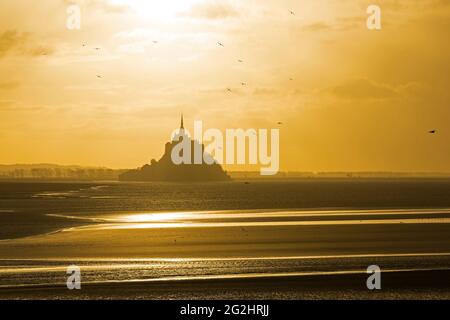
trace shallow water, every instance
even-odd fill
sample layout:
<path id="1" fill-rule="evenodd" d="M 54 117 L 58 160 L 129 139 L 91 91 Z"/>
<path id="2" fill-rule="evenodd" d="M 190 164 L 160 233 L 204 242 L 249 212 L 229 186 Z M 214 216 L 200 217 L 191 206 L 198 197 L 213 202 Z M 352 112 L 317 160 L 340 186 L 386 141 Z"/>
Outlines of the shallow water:
<path id="1" fill-rule="evenodd" d="M 243 258 L 223 259 L 219 258 L 213 259 L 208 258 L 194 259 L 92 259 L 70 260 L 0 260 L 0 289 L 35 286 L 58 286 L 65 285 L 67 280 L 66 270 L 72 264 L 81 268 L 83 284 L 119 282 L 133 282 L 174 281 L 235 279 L 272 277 L 365 274 L 368 266 L 372 264 L 376 264 L 382 267 L 384 272 L 391 272 L 406 271 L 410 272 L 444 270 L 450 270 L 450 253 L 428 254 L 348 255 L 297 257 L 261 257 L 254 259 Z"/>
<path id="2" fill-rule="evenodd" d="M 341 180 L 316 179 L 312 180 L 266 181 L 253 181 L 249 184 L 239 181 L 223 183 L 183 184 L 159 183 L 58 183 L 0 182 L 0 239 L 8 239 L 51 232 L 63 228 L 84 224 L 79 221 L 56 216 L 99 217 L 121 213 L 140 213 L 233 210 L 258 210 L 258 212 L 291 209 L 318 209 L 322 210 L 331 209 L 411 209 L 450 208 L 450 179 L 403 179 L 399 180 L 387 179 L 362 180 L 357 179 Z"/>
<path id="3" fill-rule="evenodd" d="M 105 183 L 0 183 L 0 252 L 0 294 L 21 288 L 45 287 L 50 288 L 64 288 L 67 278 L 66 270 L 70 264 L 81 267 L 83 284 L 112 284 L 121 286 L 137 282 L 155 282 L 176 283 L 190 281 L 231 281 L 249 279 L 284 278 L 288 289 L 291 279 L 315 276 L 346 277 L 365 276 L 367 265 L 378 264 L 388 273 L 405 272 L 415 274 L 426 272 L 448 272 L 450 267 L 450 240 L 448 234 L 450 218 L 450 180 L 312 180 L 314 181 L 238 182 L 193 185 L 156 183 L 140 184 Z M 259 280 L 254 280 L 262 286 L 258 292 L 273 298 L 281 294 L 278 289 L 266 290 Z M 138 291 L 147 298 L 149 293 L 143 288 L 135 289 L 127 287 L 131 296 Z M 182 296 L 174 292 L 169 296 L 178 298 Z M 433 289 L 424 294 L 436 294 Z M 237 291 L 247 292 L 245 286 Z M 102 293 L 107 297 L 109 289 Z"/>

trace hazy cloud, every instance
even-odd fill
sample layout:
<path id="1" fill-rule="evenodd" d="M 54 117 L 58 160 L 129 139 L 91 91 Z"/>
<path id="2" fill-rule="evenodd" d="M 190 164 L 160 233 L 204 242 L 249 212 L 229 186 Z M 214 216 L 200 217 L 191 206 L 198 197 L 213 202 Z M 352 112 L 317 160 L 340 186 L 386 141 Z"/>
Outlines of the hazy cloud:
<path id="1" fill-rule="evenodd" d="M 212 2 L 206 2 L 200 3 L 193 5 L 189 11 L 181 14 L 184 16 L 187 16 L 195 18 L 212 19 L 224 19 L 239 16 L 239 12 L 230 4 L 218 1 L 214 1 Z"/>
<path id="2" fill-rule="evenodd" d="M 261 96 L 268 95 L 273 95 L 277 93 L 277 90 L 272 89 L 268 88 L 256 88 L 253 92 L 254 95 L 258 96 L 263 95 Z"/>
<path id="3" fill-rule="evenodd" d="M 9 100 L 0 100 L 0 107 L 3 112 L 5 110 L 3 109 L 9 107 L 14 104 L 14 102 Z"/>
<path id="4" fill-rule="evenodd" d="M 98 9 L 106 13 L 125 13 L 130 12 L 132 11 L 130 7 L 126 4 L 122 4 L 114 3 L 108 0 L 63 0 L 64 4 L 66 5 L 77 4 L 85 8 L 89 8 Z"/>
<path id="5" fill-rule="evenodd" d="M 450 0 L 384 0 L 381 7 L 391 10 L 416 9 L 414 10 L 420 9 L 435 8 L 439 8 L 448 7 L 450 4 Z"/>
<path id="6" fill-rule="evenodd" d="M 330 30 L 331 28 L 331 26 L 323 22 L 317 22 L 315 23 L 309 24 L 302 27 L 302 30 L 305 31 L 312 32 L 319 31 Z"/>
<path id="7" fill-rule="evenodd" d="M 49 55 L 54 51 L 52 49 L 43 45 L 36 44 L 31 33 L 21 32 L 14 30 L 8 30 L 0 34 L 0 58 L 10 54 L 25 56 L 36 56 Z"/>
<path id="8" fill-rule="evenodd" d="M 18 82 L 14 81 L 8 81 L 4 82 L 0 82 L 0 90 L 9 90 L 17 88 L 20 84 Z"/>
<path id="9" fill-rule="evenodd" d="M 326 89 L 325 92 L 330 93 L 340 98 L 349 99 L 382 99 L 393 98 L 399 95 L 395 89 L 383 84 L 379 84 L 367 79 L 354 79 L 345 82 L 339 85 Z"/>

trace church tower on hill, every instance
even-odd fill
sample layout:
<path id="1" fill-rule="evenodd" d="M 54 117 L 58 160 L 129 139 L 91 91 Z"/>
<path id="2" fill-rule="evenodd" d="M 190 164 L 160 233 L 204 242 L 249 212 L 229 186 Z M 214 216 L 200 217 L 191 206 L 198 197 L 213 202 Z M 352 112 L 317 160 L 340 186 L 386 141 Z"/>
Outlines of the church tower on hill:
<path id="1" fill-rule="evenodd" d="M 119 176 L 119 181 L 162 181 L 185 182 L 216 181 L 226 181 L 231 179 L 218 163 L 214 163 L 210 165 L 205 163 L 199 164 L 194 164 L 194 152 L 191 152 L 191 160 L 190 164 L 174 164 L 172 160 L 172 151 L 175 146 L 188 139 L 191 146 L 191 150 L 201 147 L 203 157 L 213 157 L 205 153 L 204 145 L 200 146 L 198 141 L 193 140 L 186 134 L 184 126 L 184 118 L 181 114 L 180 128 L 171 141 L 165 144 L 165 152 L 159 161 L 154 160 L 140 168 L 128 171 Z"/>

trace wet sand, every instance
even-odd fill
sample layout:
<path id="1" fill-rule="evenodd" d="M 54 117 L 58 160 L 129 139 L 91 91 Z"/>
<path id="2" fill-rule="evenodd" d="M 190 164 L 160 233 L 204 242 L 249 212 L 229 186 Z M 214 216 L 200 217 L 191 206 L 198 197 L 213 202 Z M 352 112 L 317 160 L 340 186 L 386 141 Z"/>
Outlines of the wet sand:
<path id="1" fill-rule="evenodd" d="M 329 298 L 350 299 L 449 298 L 450 235 L 450 184 L 448 180 L 357 180 L 323 180 L 262 182 L 186 185 L 157 183 L 141 184 L 84 183 L 0 183 L 0 298 L 79 299 L 198 299 L 314 299 Z M 368 276 L 366 270 L 369 265 L 379 265 L 382 271 L 382 291 L 368 291 L 365 282 Z M 82 274 L 82 291 L 69 291 L 66 287 L 68 265 L 80 266 Z"/>
<path id="2" fill-rule="evenodd" d="M 0 279 L 4 279 L 0 288 L 0 298 L 86 298 L 175 299 L 198 298 L 235 299 L 362 298 L 426 298 L 449 298 L 450 238 L 449 209 L 418 210 L 394 210 L 248 211 L 181 212 L 118 214 L 85 216 L 78 222 L 83 225 L 43 235 L 0 241 Z M 386 285 L 380 294 L 371 292 L 365 287 L 366 267 L 373 264 L 380 265 Z M 65 286 L 66 268 L 72 264 L 80 266 L 83 273 L 83 289 L 77 293 L 70 292 Z M 80 219 L 68 215 L 66 219 Z"/>
<path id="3" fill-rule="evenodd" d="M 418 271 L 414 272 L 384 272 L 382 278 L 382 290 L 369 291 L 365 286 L 367 275 L 363 273 L 346 275 L 296 276 L 280 278 L 267 277 L 263 278 L 199 280 L 181 281 L 141 282 L 113 283 L 83 284 L 81 290 L 68 290 L 63 284 L 59 285 L 4 289 L 0 290 L 0 299 L 117 299 L 124 300 L 131 299 L 172 300 L 194 300 L 198 299 L 207 300 L 215 299 L 236 300 L 259 300 L 286 299 L 290 300 L 307 299 L 313 300 L 320 299 L 415 299 L 450 299 L 450 291 L 448 287 L 449 271 Z"/>
<path id="4" fill-rule="evenodd" d="M 7 259 L 86 258 L 165 258 L 285 256 L 353 254 L 394 253 L 450 252 L 450 211 L 446 209 L 441 210 L 416 210 L 394 211 L 373 210 L 367 211 L 310 211 L 247 213 L 247 215 L 235 212 L 171 213 L 124 214 L 120 216 L 83 217 L 85 225 L 61 230 L 47 234 L 12 240 L 0 240 L 0 258 Z"/>

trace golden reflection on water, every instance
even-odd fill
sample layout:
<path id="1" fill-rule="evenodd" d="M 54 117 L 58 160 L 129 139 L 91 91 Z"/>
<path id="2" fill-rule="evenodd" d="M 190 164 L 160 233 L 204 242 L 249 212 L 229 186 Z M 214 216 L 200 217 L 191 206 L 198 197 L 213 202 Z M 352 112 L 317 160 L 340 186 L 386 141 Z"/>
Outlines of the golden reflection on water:
<path id="1" fill-rule="evenodd" d="M 65 231 L 84 230 L 129 229 L 187 228 L 240 227 L 301 226 L 346 225 L 405 224 L 443 224 L 450 223 L 450 209 L 400 209 L 378 210 L 338 210 L 266 211 L 244 211 L 240 210 L 218 211 L 187 211 L 140 213 L 122 213 L 92 217 L 53 215 L 61 217 L 88 220 L 101 224 L 88 225 L 66 229 Z"/>
<path id="2" fill-rule="evenodd" d="M 75 230 L 80 229 L 87 230 L 136 229 L 153 229 L 176 228 L 203 228 L 246 227 L 265 227 L 288 226 L 308 226 L 361 225 L 381 225 L 404 224 L 446 224 L 450 223 L 450 218 L 432 218 L 428 219 L 387 219 L 365 220 L 337 220 L 315 221 L 267 221 L 245 222 L 165 222 L 147 223 L 149 222 L 137 223 L 127 223 L 107 224 L 86 226 L 86 227 L 73 228 L 70 230 Z"/>
<path id="3" fill-rule="evenodd" d="M 122 220 L 123 222 L 132 223 L 155 222 L 167 222 L 176 220 L 185 219 L 191 213 L 185 212 L 168 212 L 166 213 L 148 213 L 138 214 L 124 215 L 119 217 L 119 220 Z"/>
<path id="4" fill-rule="evenodd" d="M 343 217 L 348 216 L 349 218 L 353 217 L 387 215 L 406 215 L 429 214 L 450 214 L 450 209 L 402 209 L 380 210 L 320 210 L 270 211 L 247 211 L 239 210 L 217 211 L 184 211 L 172 212 L 150 213 L 130 213 L 111 216 L 107 220 L 111 222 L 134 223 L 161 223 L 177 221 L 206 220 L 217 220 L 248 219 L 263 220 L 267 218 L 272 218 L 277 217 L 281 218 L 298 217 Z"/>

